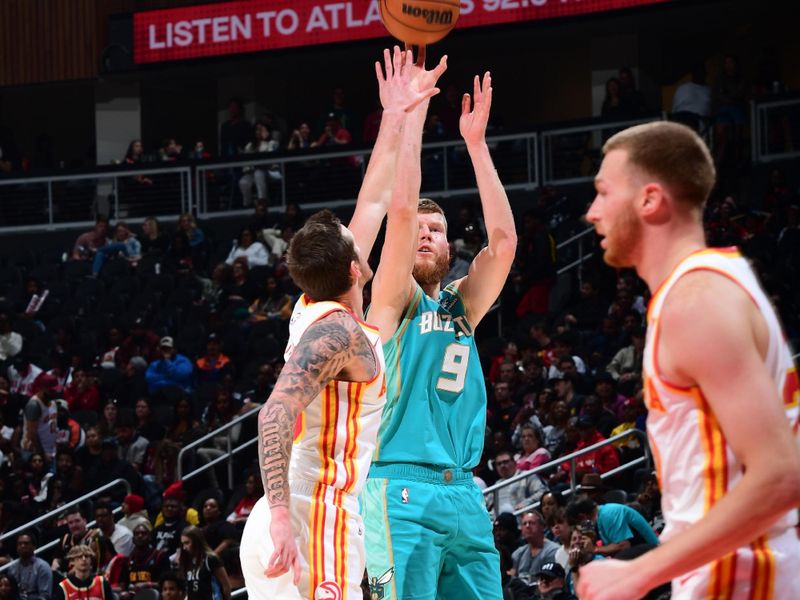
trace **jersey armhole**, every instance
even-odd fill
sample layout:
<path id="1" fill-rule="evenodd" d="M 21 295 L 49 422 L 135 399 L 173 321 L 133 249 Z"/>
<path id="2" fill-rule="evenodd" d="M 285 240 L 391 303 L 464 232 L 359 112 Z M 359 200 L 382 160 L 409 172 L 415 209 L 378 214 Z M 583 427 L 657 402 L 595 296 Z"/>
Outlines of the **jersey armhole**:
<path id="1" fill-rule="evenodd" d="M 698 389 L 698 385 L 685 386 L 679 385 L 667 379 L 660 368 L 658 362 L 658 354 L 659 332 L 661 318 L 660 317 L 668 298 L 674 287 L 685 275 L 699 271 L 708 271 L 717 274 L 726 278 L 738 286 L 751 301 L 758 311 L 760 308 L 756 299 L 739 280 L 730 273 L 724 270 L 708 265 L 698 265 L 690 268 L 683 272 L 674 280 L 669 288 L 661 299 L 661 309 L 659 312 L 659 318 L 655 319 L 653 337 L 652 361 L 653 365 L 654 375 L 661 384 L 668 388 L 681 393 L 686 394 Z"/>
<path id="2" fill-rule="evenodd" d="M 400 323 L 392 337 L 384 344 L 384 347 L 395 344 L 401 339 L 409 325 L 412 317 L 421 303 L 423 291 L 419 284 L 416 284 L 416 288 L 410 302 L 409 303 L 401 318 Z"/>

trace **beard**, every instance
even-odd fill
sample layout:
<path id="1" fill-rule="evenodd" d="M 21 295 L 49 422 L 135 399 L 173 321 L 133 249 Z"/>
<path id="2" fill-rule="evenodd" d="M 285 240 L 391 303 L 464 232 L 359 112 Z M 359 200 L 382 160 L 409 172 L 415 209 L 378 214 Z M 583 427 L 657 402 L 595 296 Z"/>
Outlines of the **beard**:
<path id="1" fill-rule="evenodd" d="M 448 255 L 443 254 L 436 256 L 432 264 L 426 261 L 422 263 L 416 262 L 412 272 L 413 277 L 421 286 L 439 284 L 450 269 L 450 261 Z"/>
<path id="2" fill-rule="evenodd" d="M 642 226 L 631 207 L 620 214 L 617 221 L 605 237 L 606 245 L 603 257 L 605 262 L 610 266 L 618 268 L 625 268 L 634 266 L 632 256 L 633 250 L 638 246 L 642 236 Z"/>

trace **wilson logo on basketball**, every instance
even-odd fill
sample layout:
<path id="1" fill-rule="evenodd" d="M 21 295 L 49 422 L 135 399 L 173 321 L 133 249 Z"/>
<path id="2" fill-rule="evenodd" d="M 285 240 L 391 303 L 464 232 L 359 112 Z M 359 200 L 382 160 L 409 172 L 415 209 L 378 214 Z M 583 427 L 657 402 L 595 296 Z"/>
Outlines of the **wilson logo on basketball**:
<path id="1" fill-rule="evenodd" d="M 325 580 L 316 587 L 314 594 L 314 600 L 342 600 L 343 596 L 340 586 L 335 581 Z"/>
<path id="2" fill-rule="evenodd" d="M 417 6 L 412 6 L 403 2 L 402 9 L 403 14 L 423 19 L 429 25 L 434 24 L 445 25 L 449 25 L 453 23 L 453 11 L 447 10 L 423 9 Z"/>

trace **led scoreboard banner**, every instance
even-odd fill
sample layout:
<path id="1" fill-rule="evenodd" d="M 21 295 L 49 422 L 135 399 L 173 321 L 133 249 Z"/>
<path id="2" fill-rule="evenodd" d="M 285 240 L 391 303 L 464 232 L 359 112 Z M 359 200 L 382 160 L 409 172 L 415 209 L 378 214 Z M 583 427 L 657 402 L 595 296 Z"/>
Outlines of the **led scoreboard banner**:
<path id="1" fill-rule="evenodd" d="M 319 0 L 243 0 L 232 2 L 202 4 L 189 7 L 138 12 L 133 15 L 134 62 L 138 64 L 216 56 L 389 36 L 380 19 L 379 0 L 356 0 L 339 2 Z M 662 3 L 670 0 L 461 0 L 461 13 L 455 28 L 465 28 L 586 14 Z"/>

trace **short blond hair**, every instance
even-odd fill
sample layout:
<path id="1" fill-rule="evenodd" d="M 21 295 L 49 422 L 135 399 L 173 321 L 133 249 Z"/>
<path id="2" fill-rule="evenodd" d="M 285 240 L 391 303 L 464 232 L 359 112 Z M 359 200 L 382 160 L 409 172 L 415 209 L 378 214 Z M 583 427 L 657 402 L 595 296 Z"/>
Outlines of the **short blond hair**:
<path id="1" fill-rule="evenodd" d="M 604 155 L 614 150 L 623 150 L 627 152 L 627 161 L 646 175 L 656 178 L 674 195 L 675 199 L 698 209 L 702 209 L 714 186 L 716 178 L 716 171 L 710 151 L 702 139 L 691 129 L 678 123 L 659 121 L 630 127 L 612 136 L 603 146 Z"/>
<path id="2" fill-rule="evenodd" d="M 84 556 L 90 558 L 93 562 L 96 558 L 96 554 L 93 548 L 90 546 L 82 544 L 78 544 L 69 549 L 66 558 L 68 561 L 76 559 Z"/>

